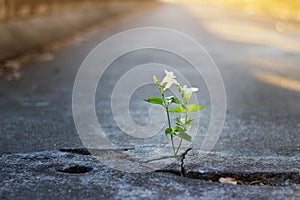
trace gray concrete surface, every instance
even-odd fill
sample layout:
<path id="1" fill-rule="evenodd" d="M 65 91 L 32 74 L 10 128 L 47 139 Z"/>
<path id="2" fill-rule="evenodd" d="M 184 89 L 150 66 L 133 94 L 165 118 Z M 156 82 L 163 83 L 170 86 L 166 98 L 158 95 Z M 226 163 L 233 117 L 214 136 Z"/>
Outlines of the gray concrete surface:
<path id="1" fill-rule="evenodd" d="M 132 199 L 137 198 L 158 199 L 298 199 L 300 192 L 299 184 L 300 106 L 299 79 L 300 75 L 299 64 L 299 51 L 300 37 L 298 32 L 277 32 L 271 22 L 209 6 L 191 5 L 164 4 L 119 22 L 115 26 L 99 31 L 95 36 L 82 36 L 81 40 L 69 47 L 56 51 L 54 60 L 46 63 L 36 62 L 28 64 L 23 71 L 24 78 L 13 83 L 1 78 L 0 90 L 1 122 L 0 127 L 1 175 L 1 198 L 12 199 L 19 197 L 29 199 L 33 198 L 96 199 L 104 198 L 119 199 Z M 63 153 L 54 150 L 62 148 L 79 148 L 83 147 L 75 129 L 72 117 L 71 104 L 72 87 L 77 70 L 84 58 L 95 45 L 113 34 L 133 27 L 156 26 L 171 28 L 184 32 L 203 44 L 219 67 L 225 84 L 228 104 L 227 116 L 221 137 L 210 155 L 202 160 L 197 159 L 195 152 L 199 146 L 209 122 L 211 105 L 205 84 L 200 81 L 199 86 L 202 90 L 198 95 L 200 100 L 207 108 L 202 112 L 199 137 L 194 140 L 193 151 L 188 153 L 185 160 L 186 172 L 192 174 L 194 178 L 203 172 L 218 172 L 233 176 L 244 173 L 269 172 L 275 174 L 284 173 L 283 181 L 288 183 L 278 186 L 266 185 L 230 185 L 178 176 L 171 173 L 178 170 L 179 163 L 175 163 L 163 172 L 154 172 L 143 174 L 130 174 L 112 170 L 95 160 L 92 156 Z M 197 80 L 189 66 L 180 59 L 173 56 L 147 50 L 134 53 L 135 59 L 121 58 L 110 67 L 101 81 L 97 93 L 96 107 L 99 120 L 112 141 L 121 146 L 137 146 L 141 144 L 164 143 L 163 134 L 149 140 L 138 140 L 130 138 L 120 131 L 114 121 L 110 109 L 110 97 L 113 86 L 120 76 L 133 66 L 153 61 L 167 64 L 190 76 L 192 82 Z M 139 123 L 143 124 L 147 123 L 147 105 L 140 100 L 153 95 L 152 87 L 136 92 L 131 103 L 135 105 L 131 110 L 133 118 Z M 57 167 L 74 164 L 91 166 L 94 170 L 81 174 L 67 174 L 55 171 Z M 47 106 L 38 106 L 40 102 L 48 102 Z M 51 150 L 37 153 L 28 153 L 43 150 Z M 289 181 L 291 175 L 295 181 Z"/>
<path id="2" fill-rule="evenodd" d="M 1 185 L 0 194 L 2 199 L 14 199 L 18 198 L 31 199 L 299 199 L 299 185 L 284 186 L 278 187 L 267 185 L 262 186 L 256 185 L 223 185 L 219 183 L 183 177 L 169 173 L 157 172 L 138 174 L 125 173 L 111 169 L 100 163 L 95 157 L 88 155 L 81 155 L 64 152 L 54 151 L 43 151 L 45 152 L 31 153 L 8 154 L 0 156 L 1 176 Z M 76 168 L 72 169 L 75 166 L 81 166 Z"/>

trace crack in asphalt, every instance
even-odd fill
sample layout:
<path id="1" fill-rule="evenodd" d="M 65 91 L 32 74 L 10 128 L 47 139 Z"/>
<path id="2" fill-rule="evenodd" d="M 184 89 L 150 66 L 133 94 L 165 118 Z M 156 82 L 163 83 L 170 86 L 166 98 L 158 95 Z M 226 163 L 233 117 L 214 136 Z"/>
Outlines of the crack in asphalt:
<path id="1" fill-rule="evenodd" d="M 181 166 L 181 171 L 180 172 L 181 176 L 185 177 L 185 174 L 184 161 L 186 157 L 186 156 L 188 153 L 192 148 L 188 148 L 181 156 L 181 163 L 180 168 Z"/>

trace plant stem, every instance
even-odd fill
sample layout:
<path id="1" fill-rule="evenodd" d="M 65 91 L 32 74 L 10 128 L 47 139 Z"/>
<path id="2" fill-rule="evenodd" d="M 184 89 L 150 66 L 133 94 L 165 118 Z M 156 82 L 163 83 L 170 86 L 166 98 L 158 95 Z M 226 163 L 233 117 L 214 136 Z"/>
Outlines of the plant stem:
<path id="1" fill-rule="evenodd" d="M 172 133 L 170 137 L 171 139 L 172 147 L 174 155 L 175 156 L 178 154 L 176 153 L 174 143 L 173 137 Z M 168 125 L 170 129 L 171 127 L 170 117 L 169 114 L 168 107 L 166 107 L 167 116 L 168 120 Z"/>
<path id="2" fill-rule="evenodd" d="M 169 128 L 171 128 L 171 124 L 170 119 L 168 108 L 166 108 L 167 116 L 168 120 L 168 124 Z"/>
<path id="3" fill-rule="evenodd" d="M 183 140 L 181 137 L 180 142 L 177 149 L 175 153 L 175 157 L 177 155 L 180 148 L 182 144 L 182 140 Z"/>
<path id="4" fill-rule="evenodd" d="M 164 102 L 167 115 L 168 123 L 169 128 L 171 128 L 171 123 L 169 113 L 168 106 L 165 102 L 165 97 L 163 92 L 162 94 L 162 98 Z M 172 147 L 174 155 L 175 156 L 177 155 L 174 144 L 173 136 L 172 134 L 170 135 L 172 146 Z"/>
<path id="5" fill-rule="evenodd" d="M 175 157 L 177 156 L 177 153 L 176 153 L 174 144 L 173 135 L 171 135 L 171 139 L 173 152 Z"/>
<path id="6" fill-rule="evenodd" d="M 180 148 L 182 144 L 182 140 L 183 140 L 181 137 L 179 144 L 175 153 L 174 152 L 175 157 L 177 155 Z M 185 114 L 185 124 L 187 122 L 188 116 L 188 111 L 186 111 Z M 182 104 L 182 105 L 185 109 L 187 107 L 186 104 Z"/>

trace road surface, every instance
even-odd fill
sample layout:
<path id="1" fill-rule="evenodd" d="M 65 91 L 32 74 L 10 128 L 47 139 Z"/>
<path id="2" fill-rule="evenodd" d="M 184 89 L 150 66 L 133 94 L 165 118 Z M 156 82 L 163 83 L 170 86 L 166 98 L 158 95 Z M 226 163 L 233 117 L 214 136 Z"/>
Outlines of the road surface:
<path id="1" fill-rule="evenodd" d="M 300 67 L 300 32 L 288 30 L 281 32 L 276 27 L 272 21 L 214 7 L 208 5 L 174 4 L 170 3 L 157 6 L 123 19 L 115 21 L 108 27 L 103 27 L 92 34 L 84 34 L 69 46 L 56 51 L 53 60 L 46 62 L 37 61 L 29 63 L 22 68 L 23 79 L 13 82 L 8 82 L 2 77 L 0 81 L 0 103 L 1 109 L 0 122 L 0 152 L 29 152 L 58 149 L 67 147 L 78 148 L 83 146 L 75 128 L 72 113 L 72 91 L 75 77 L 81 63 L 91 50 L 100 42 L 112 35 L 132 28 L 145 27 L 162 27 L 176 30 L 186 34 L 198 41 L 208 52 L 220 70 L 225 85 L 227 101 L 227 114 L 222 133 L 213 151 L 227 153 L 231 155 L 256 156 L 279 156 L 296 157 L 295 162 L 299 162 L 300 144 Z M 178 57 L 151 50 L 143 50 L 118 59 L 106 72 L 100 82 L 96 97 L 96 107 L 99 120 L 103 129 L 109 134 L 109 138 L 114 142 L 123 146 L 134 144 L 135 140 L 127 137 L 118 127 L 111 116 L 110 105 L 110 98 L 111 92 L 116 82 L 123 74 L 134 66 L 145 63 L 154 62 L 166 64 L 175 68 L 195 82 L 199 81 L 200 92 L 198 93 L 199 101 L 207 107 L 200 115 L 200 136 L 194 145 L 201 142 L 202 138 L 201 133 L 206 131 L 209 121 L 211 108 L 209 95 L 203 81 L 197 79 L 190 67 Z M 138 89 L 133 96 L 130 109 L 133 118 L 136 122 L 144 125 L 149 122 L 147 105 L 141 100 L 154 95 L 151 86 L 142 91 Z M 149 144 L 159 142 L 161 137 L 148 141 L 141 140 Z"/>
<path id="2" fill-rule="evenodd" d="M 249 16 L 244 16 L 233 12 L 229 13 L 223 10 L 207 6 L 165 4 L 139 14 L 121 22 L 115 21 L 116 25 L 91 36 L 87 36 L 70 46 L 57 51 L 53 60 L 49 62 L 35 62 L 27 64 L 22 71 L 24 79 L 14 82 L 7 82 L 5 78 L 1 78 L 1 95 L 0 99 L 1 113 L 0 135 L 1 139 L 0 152 L 24 152 L 58 148 L 63 147 L 79 147 L 81 143 L 74 127 L 71 107 L 72 89 L 76 73 L 81 63 L 94 46 L 111 35 L 128 29 L 140 27 L 161 27 L 173 29 L 191 36 L 205 47 L 219 68 L 225 85 L 227 98 L 227 117 L 222 134 L 216 149 L 224 151 L 231 150 L 246 153 L 256 152 L 260 154 L 280 153 L 298 148 L 300 141 L 299 131 L 300 101 L 300 71 L 299 67 L 300 35 L 296 32 L 278 32 L 272 23 Z M 134 59 L 125 59 L 123 64 L 128 66 L 126 70 L 135 65 L 154 60 L 142 52 L 138 55 L 140 60 Z M 106 105 L 109 94 L 101 94 L 96 103 Z M 163 62 L 178 66 L 177 61 L 171 63 L 166 55 Z M 122 71 L 106 75 L 119 77 Z M 114 127 L 111 131 L 118 131 L 113 122 L 107 121 Z M 153 95 L 150 90 L 144 97 Z M 187 71 L 189 67 L 183 68 L 178 67 L 183 71 Z M 136 97 L 137 104 L 142 104 Z M 204 93 L 203 101 L 207 101 Z M 210 102 L 203 102 L 208 106 Z"/>

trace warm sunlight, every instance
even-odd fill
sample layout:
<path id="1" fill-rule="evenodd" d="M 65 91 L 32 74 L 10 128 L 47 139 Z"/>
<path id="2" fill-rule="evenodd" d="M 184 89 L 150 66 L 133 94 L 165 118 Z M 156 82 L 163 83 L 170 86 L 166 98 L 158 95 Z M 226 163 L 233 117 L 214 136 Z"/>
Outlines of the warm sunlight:
<path id="1" fill-rule="evenodd" d="M 300 92 L 300 81 L 282 76 L 281 76 L 266 72 L 254 72 L 253 75 L 258 79 L 262 81 L 272 85 L 281 87 L 287 89 L 296 91 Z"/>

